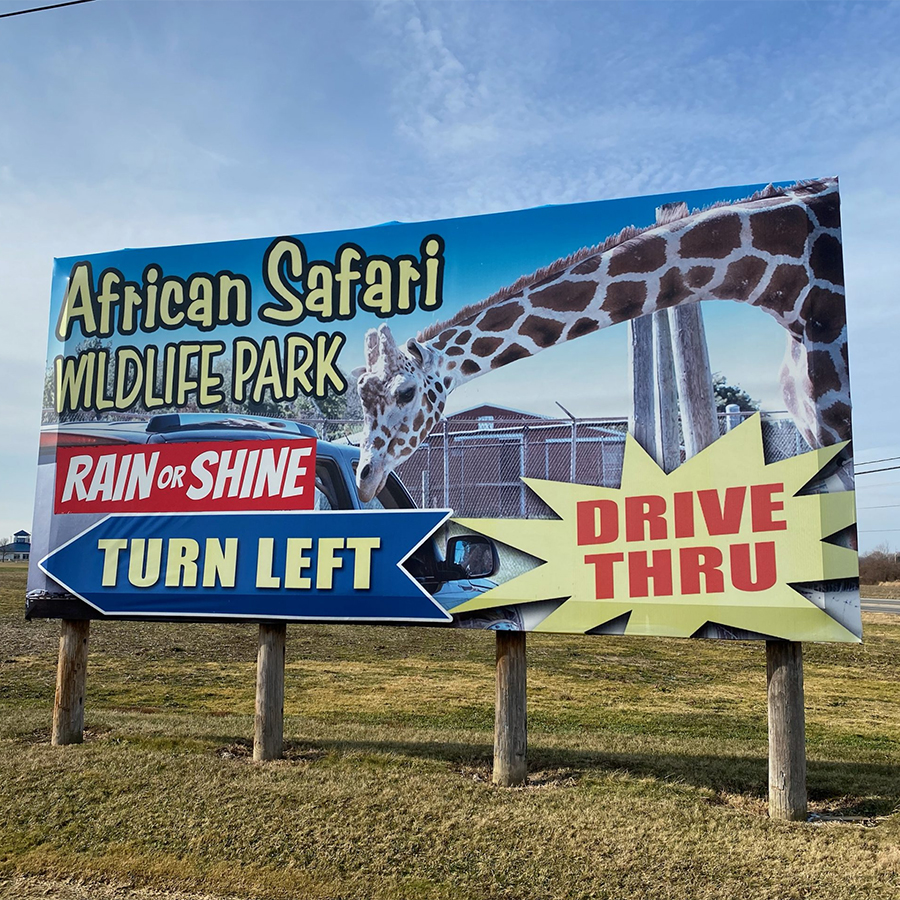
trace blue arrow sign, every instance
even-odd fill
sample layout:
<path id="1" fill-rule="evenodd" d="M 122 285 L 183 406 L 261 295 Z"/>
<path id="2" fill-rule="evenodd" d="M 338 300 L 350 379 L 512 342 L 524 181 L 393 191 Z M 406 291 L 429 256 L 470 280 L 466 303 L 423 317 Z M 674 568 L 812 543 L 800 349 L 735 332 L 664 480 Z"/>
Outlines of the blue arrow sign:
<path id="1" fill-rule="evenodd" d="M 401 563 L 450 516 L 447 510 L 338 511 L 109 515 L 41 560 L 40 568 L 68 590 L 106 615 L 264 619 L 424 622 L 451 621 L 451 616 L 401 567 Z"/>

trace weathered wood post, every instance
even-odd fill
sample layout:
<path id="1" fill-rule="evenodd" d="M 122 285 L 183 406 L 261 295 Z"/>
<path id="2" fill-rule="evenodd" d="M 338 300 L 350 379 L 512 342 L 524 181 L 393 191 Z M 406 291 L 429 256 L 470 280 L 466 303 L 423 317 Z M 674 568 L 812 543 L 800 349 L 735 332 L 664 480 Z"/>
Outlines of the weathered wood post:
<path id="1" fill-rule="evenodd" d="M 63 619 L 61 625 L 57 677 L 54 704 L 51 743 L 58 746 L 83 742 L 84 720 L 84 705 L 90 620 L 67 620 Z"/>
<path id="2" fill-rule="evenodd" d="M 681 464 L 681 449 L 678 401 L 669 317 L 669 311 L 664 309 L 653 314 L 654 355 L 656 371 L 657 419 L 657 436 L 656 461 L 667 474 L 673 471 Z"/>
<path id="3" fill-rule="evenodd" d="M 769 747 L 768 789 L 770 818 L 784 820 L 805 820 L 807 816 L 805 725 L 802 657 L 801 642 L 771 640 L 766 643 Z"/>
<path id="4" fill-rule="evenodd" d="M 654 380 L 653 333 L 653 320 L 649 315 L 628 321 L 629 341 L 629 376 L 632 400 L 629 428 L 632 437 L 649 453 L 655 456 L 656 442 L 656 420 Z"/>
<path id="5" fill-rule="evenodd" d="M 493 782 L 504 787 L 524 784 L 527 774 L 527 704 L 526 681 L 526 633 L 518 631 L 496 631 L 496 687 Z"/>
<path id="6" fill-rule="evenodd" d="M 681 412 L 686 458 L 691 458 L 719 438 L 719 429 L 702 314 L 698 302 L 670 309 L 670 320 L 672 343 Z"/>
<path id="7" fill-rule="evenodd" d="M 253 756 L 254 761 L 266 761 L 281 758 L 283 750 L 284 682 L 286 627 L 284 623 L 271 624 L 260 624 L 257 668 Z"/>

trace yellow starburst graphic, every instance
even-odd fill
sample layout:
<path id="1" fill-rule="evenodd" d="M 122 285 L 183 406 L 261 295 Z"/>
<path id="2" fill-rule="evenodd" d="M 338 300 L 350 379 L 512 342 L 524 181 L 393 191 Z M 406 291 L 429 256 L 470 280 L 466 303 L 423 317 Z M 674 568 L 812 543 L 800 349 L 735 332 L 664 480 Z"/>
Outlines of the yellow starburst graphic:
<path id="1" fill-rule="evenodd" d="M 534 631 L 584 633 L 627 615 L 626 634 L 689 637 L 708 623 L 790 640 L 855 642 L 861 638 L 858 592 L 846 592 L 830 604 L 805 597 L 790 585 L 857 577 L 857 552 L 823 540 L 855 522 L 854 491 L 797 495 L 845 445 L 840 444 L 765 465 L 760 420 L 757 414 L 667 475 L 629 434 L 627 438 L 621 487 L 616 489 L 533 479 L 523 479 L 560 517 L 556 519 L 457 519 L 460 524 L 544 560 L 542 564 L 454 609 L 454 613 L 546 600 L 564 601 L 535 627 Z"/>

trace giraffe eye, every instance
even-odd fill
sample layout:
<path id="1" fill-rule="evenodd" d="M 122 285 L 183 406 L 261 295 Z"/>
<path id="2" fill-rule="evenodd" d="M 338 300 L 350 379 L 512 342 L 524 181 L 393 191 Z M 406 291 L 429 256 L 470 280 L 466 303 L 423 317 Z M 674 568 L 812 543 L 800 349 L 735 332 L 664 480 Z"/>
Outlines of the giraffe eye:
<path id="1" fill-rule="evenodd" d="M 408 387 L 398 392 L 396 396 L 397 402 L 401 405 L 409 404 L 413 399 L 415 395 L 415 387 Z"/>

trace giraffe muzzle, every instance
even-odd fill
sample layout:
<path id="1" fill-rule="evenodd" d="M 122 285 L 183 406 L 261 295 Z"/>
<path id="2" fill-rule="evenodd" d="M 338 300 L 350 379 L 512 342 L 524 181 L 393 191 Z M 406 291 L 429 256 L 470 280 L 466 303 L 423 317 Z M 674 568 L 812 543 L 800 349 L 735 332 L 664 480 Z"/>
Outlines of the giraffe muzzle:
<path id="1" fill-rule="evenodd" d="M 382 490 L 387 480 L 388 472 L 384 465 L 372 459 L 361 458 L 356 475 L 356 480 L 359 497 L 363 503 L 368 503 Z"/>

